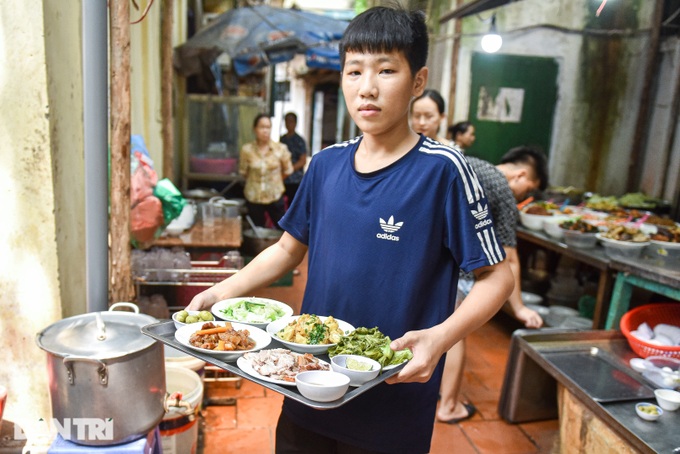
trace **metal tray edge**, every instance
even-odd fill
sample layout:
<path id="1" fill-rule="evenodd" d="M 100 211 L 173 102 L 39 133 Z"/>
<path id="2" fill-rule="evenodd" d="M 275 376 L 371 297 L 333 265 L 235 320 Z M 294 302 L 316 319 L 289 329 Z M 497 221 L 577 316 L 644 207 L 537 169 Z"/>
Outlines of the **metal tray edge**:
<path id="1" fill-rule="evenodd" d="M 162 343 L 215 366 L 219 367 L 243 378 L 267 388 L 315 409 L 331 409 L 339 407 L 381 383 L 391 376 L 397 373 L 404 367 L 405 363 L 385 372 L 381 373 L 378 377 L 359 387 L 351 387 L 342 398 L 332 402 L 319 402 L 310 400 L 301 395 L 296 387 L 286 387 L 255 378 L 244 372 L 234 363 L 224 362 L 217 358 L 197 352 L 179 343 L 174 337 L 174 321 L 170 320 L 146 325 L 141 328 L 142 333 Z M 273 339 L 269 348 L 287 348 Z M 329 361 L 328 355 L 316 355 L 320 358 Z"/>

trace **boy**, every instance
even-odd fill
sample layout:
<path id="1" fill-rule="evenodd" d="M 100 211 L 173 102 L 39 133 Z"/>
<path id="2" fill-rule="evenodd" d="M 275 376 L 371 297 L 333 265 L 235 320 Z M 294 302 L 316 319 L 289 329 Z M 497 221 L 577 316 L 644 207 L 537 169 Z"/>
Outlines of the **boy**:
<path id="1" fill-rule="evenodd" d="M 253 289 L 269 284 L 297 265 L 308 251 L 309 275 L 301 312 L 333 316 L 359 327 L 377 327 L 393 340 L 391 349 L 411 348 L 414 358 L 390 379 L 334 410 L 318 411 L 286 398 L 277 426 L 276 452 L 350 452 L 354 453 L 387 452 L 425 453 L 429 451 L 444 355 L 451 346 L 488 320 L 501 306 L 513 289 L 512 274 L 505 261 L 501 246 L 496 242 L 483 191 L 461 153 L 417 134 L 409 128 L 408 114 L 411 99 L 422 94 L 427 82 L 427 31 L 422 13 L 379 7 L 367 10 L 350 22 L 341 42 L 342 86 L 347 108 L 364 135 L 321 151 L 312 161 L 294 201 L 280 225 L 286 231 L 280 241 L 263 252 L 239 273 L 196 296 L 189 309 L 207 308 L 220 299 L 250 294 Z M 475 273 L 477 283 L 466 300 L 453 315 L 459 267 Z"/>
<path id="2" fill-rule="evenodd" d="M 519 212 L 515 204 L 525 199 L 528 193 L 539 189 L 544 190 L 548 184 L 547 158 L 541 151 L 527 146 L 521 146 L 512 149 L 503 156 L 499 165 L 495 166 L 486 161 L 472 157 L 467 158 L 486 191 L 489 208 L 493 216 L 496 235 L 504 250 L 508 264 L 513 272 L 515 284 L 514 289 L 504 308 L 512 316 L 529 328 L 540 328 L 544 322 L 539 314 L 523 304 L 521 296 L 521 281 L 519 257 L 517 251 L 516 227 L 519 221 Z M 441 398 L 437 413 L 437 420 L 445 423 L 456 424 L 473 416 L 477 408 L 471 403 L 465 403 L 458 399 L 463 375 L 465 356 L 465 342 L 463 338 L 447 353 L 440 394 Z M 458 282 L 458 300 L 462 301 L 474 282 L 474 276 L 462 275 Z"/>

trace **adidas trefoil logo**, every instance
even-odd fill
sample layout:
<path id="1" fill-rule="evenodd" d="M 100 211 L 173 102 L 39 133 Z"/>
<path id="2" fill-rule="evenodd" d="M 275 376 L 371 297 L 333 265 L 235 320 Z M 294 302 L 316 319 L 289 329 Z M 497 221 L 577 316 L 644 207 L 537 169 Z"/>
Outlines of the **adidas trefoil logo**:
<path id="1" fill-rule="evenodd" d="M 481 220 L 487 217 L 488 213 L 488 205 L 485 205 L 483 208 L 480 203 L 477 204 L 477 209 L 471 209 L 472 214 L 477 220 Z"/>
<path id="2" fill-rule="evenodd" d="M 393 233 L 397 231 L 402 227 L 404 223 L 402 222 L 398 222 L 395 224 L 394 220 L 394 216 L 390 216 L 390 217 L 387 222 L 383 219 L 381 218 L 379 219 L 380 225 L 383 231 L 387 233 Z"/>

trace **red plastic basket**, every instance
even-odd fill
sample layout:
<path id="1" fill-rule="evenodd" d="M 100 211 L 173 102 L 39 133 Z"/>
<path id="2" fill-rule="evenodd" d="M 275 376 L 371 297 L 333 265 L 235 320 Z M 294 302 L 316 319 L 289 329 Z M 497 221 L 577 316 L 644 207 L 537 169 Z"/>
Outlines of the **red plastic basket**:
<path id="1" fill-rule="evenodd" d="M 661 303 L 649 304 L 638 307 L 629 311 L 621 317 L 620 326 L 621 330 L 627 339 L 631 349 L 641 357 L 646 358 L 650 356 L 665 356 L 680 359 L 680 346 L 661 346 L 650 343 L 637 338 L 630 333 L 635 330 L 645 321 L 652 329 L 657 325 L 661 323 L 680 326 L 680 302 L 678 303 Z"/>

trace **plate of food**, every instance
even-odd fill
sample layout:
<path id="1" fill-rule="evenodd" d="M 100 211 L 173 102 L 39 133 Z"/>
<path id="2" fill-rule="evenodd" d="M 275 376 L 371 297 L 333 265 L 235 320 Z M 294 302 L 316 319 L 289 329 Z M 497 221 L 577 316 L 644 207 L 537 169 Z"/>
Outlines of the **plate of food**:
<path id="1" fill-rule="evenodd" d="M 291 316 L 293 315 L 293 309 L 285 303 L 271 299 L 256 297 L 238 297 L 220 301 L 213 305 L 211 311 L 214 316 L 222 320 L 252 325 L 264 330 L 268 324 L 279 319 Z"/>
<path id="2" fill-rule="evenodd" d="M 295 386 L 295 376 L 302 371 L 319 370 L 326 371 L 330 370 L 330 364 L 316 357 L 309 353 L 303 353 L 294 352 L 288 349 L 279 348 L 277 349 L 268 349 L 245 353 L 245 354 L 237 359 L 237 366 L 245 373 L 255 378 L 271 383 L 286 386 Z"/>
<path id="3" fill-rule="evenodd" d="M 328 353 L 331 358 L 339 354 L 365 356 L 378 362 L 382 367 L 383 371 L 390 370 L 406 362 L 412 358 L 412 352 L 408 349 L 397 351 L 390 350 L 391 339 L 380 331 L 377 327 L 372 328 L 360 327 L 350 333 L 342 337 L 339 343 L 329 349 Z"/>
<path id="4" fill-rule="evenodd" d="M 175 331 L 175 339 L 181 344 L 194 350 L 226 361 L 235 360 L 246 352 L 253 352 L 267 347 L 271 341 L 271 337 L 264 331 L 250 325 L 228 322 L 212 321 L 214 322 L 188 324 Z"/>
<path id="5" fill-rule="evenodd" d="M 267 333 L 273 338 L 283 344 L 291 350 L 302 353 L 323 354 L 327 352 L 329 348 L 337 343 L 344 335 L 354 331 L 354 327 L 348 323 L 330 316 L 319 316 L 312 314 L 302 314 L 277 320 L 269 324 L 266 329 Z"/>

